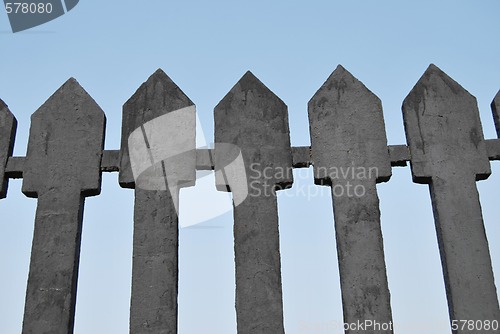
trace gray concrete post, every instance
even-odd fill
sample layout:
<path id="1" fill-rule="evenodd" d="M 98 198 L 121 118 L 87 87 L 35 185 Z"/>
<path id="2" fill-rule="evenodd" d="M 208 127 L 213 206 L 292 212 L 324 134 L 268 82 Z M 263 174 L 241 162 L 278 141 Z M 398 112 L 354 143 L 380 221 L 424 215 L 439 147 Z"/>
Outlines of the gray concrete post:
<path id="1" fill-rule="evenodd" d="M 497 135 L 500 139 L 500 91 L 498 91 L 494 99 L 491 104 L 495 126 L 497 134 Z"/>
<path id="2" fill-rule="evenodd" d="M 5 198 L 7 193 L 8 183 L 8 177 L 5 175 L 8 158 L 12 156 L 14 145 L 16 131 L 17 127 L 17 123 L 16 119 L 13 114 L 9 110 L 7 105 L 0 99 L 0 134 L 1 132 L 0 141 L 0 199 Z"/>
<path id="3" fill-rule="evenodd" d="M 261 333 L 266 334 L 279 334 L 284 332 L 277 203 L 275 189 L 292 185 L 292 155 L 289 134 L 287 106 L 251 73 L 247 72 L 215 108 L 215 167 L 218 190 L 233 191 L 234 217 L 234 246 L 235 252 L 237 328 L 239 334 Z M 239 154 L 240 149 L 243 164 L 234 163 L 235 168 L 231 169 L 231 160 Z M 229 143 L 236 153 L 227 148 Z"/>
<path id="4" fill-rule="evenodd" d="M 194 104 L 163 71 L 157 70 L 123 106 L 122 141 L 120 155 L 120 173 L 119 178 L 121 186 L 127 188 L 135 188 L 132 289 L 130 313 L 130 333 L 135 334 L 143 333 L 166 334 L 177 333 L 178 303 L 178 205 L 179 187 L 194 184 L 196 168 Z M 158 153 L 164 149 L 177 149 L 170 146 L 168 142 L 184 134 L 188 136 L 190 149 L 179 159 L 172 161 Z M 139 156 L 144 153 L 150 168 L 144 170 L 141 175 L 133 175 L 134 152 Z M 180 109 L 180 124 L 185 128 L 168 129 L 169 124 Z M 184 112 L 186 107 L 192 107 L 193 114 L 187 115 L 188 122 L 184 124 Z M 133 140 L 133 131 L 139 131 L 139 142 Z M 171 171 L 176 175 L 175 180 L 169 179 Z M 183 180 L 184 184 L 173 184 Z"/>
<path id="5" fill-rule="evenodd" d="M 101 157 L 104 146 L 105 116 L 101 109 L 75 79 L 70 79 L 47 100 L 31 117 L 31 125 L 22 190 L 25 195 L 38 198 L 25 308 L 23 327 L 23 334 L 65 334 L 73 332 L 73 328 L 84 201 L 85 196 L 99 195 L 101 183 Z"/>
<path id="6" fill-rule="evenodd" d="M 346 333 L 391 333 L 392 318 L 380 222 L 379 202 L 375 183 L 389 180 L 391 173 L 391 162 L 388 149 L 381 103 L 377 97 L 340 65 L 332 74 L 309 102 L 309 113 L 311 140 L 311 154 L 314 166 L 315 184 L 331 185 L 343 306 L 344 322 L 350 324 L 368 321 L 380 323 L 383 328 L 369 327 L 360 330 L 347 330 Z"/>
<path id="7" fill-rule="evenodd" d="M 430 66 L 403 102 L 403 112 L 406 134 L 411 153 L 411 166 L 414 183 L 429 184 L 446 288 L 450 316 L 450 320 L 500 320 L 500 313 L 487 239 L 485 232 L 479 197 L 475 182 L 488 177 L 491 172 L 476 100 L 473 96 L 456 82 L 434 65 Z M 484 330 L 464 330 L 460 328 L 453 333 L 492 333 Z"/>

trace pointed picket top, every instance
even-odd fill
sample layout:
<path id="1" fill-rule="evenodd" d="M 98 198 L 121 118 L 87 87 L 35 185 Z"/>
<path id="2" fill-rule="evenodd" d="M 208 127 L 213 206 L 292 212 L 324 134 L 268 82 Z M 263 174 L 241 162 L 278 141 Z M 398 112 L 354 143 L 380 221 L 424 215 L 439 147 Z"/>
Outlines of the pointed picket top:
<path id="1" fill-rule="evenodd" d="M 403 102 L 403 113 L 406 135 L 412 158 L 411 163 L 413 178 L 416 183 L 429 183 L 431 177 L 437 176 L 442 177 L 451 171 L 460 170 L 465 173 L 472 173 L 479 179 L 487 178 L 491 172 L 476 100 L 471 94 L 436 66 L 431 64 Z"/>
<path id="2" fill-rule="evenodd" d="M 252 164 L 258 164 L 258 169 L 262 170 L 268 167 L 279 168 L 283 171 L 282 176 L 272 177 L 266 180 L 267 183 L 276 185 L 280 187 L 285 187 L 292 183 L 292 157 L 289 130 L 287 105 L 267 87 L 251 72 L 247 71 L 219 103 L 214 109 L 215 123 L 215 171 L 220 170 L 225 167 L 228 153 L 220 144 L 228 144 L 235 145 L 241 150 L 245 167 L 248 170 Z M 222 179 L 220 173 L 215 173 L 219 191 L 224 189 L 231 190 L 226 180 Z"/>
<path id="3" fill-rule="evenodd" d="M 180 118 L 186 118 L 185 129 L 177 129 L 178 132 L 190 136 L 189 140 L 193 139 L 189 146 L 195 146 L 195 108 L 194 104 L 185 94 L 168 76 L 163 70 L 159 69 L 146 80 L 127 102 L 123 105 L 123 113 L 119 180 L 120 185 L 125 188 L 135 188 L 135 182 L 130 159 L 129 140 L 130 135 L 136 130 L 142 127 L 149 122 L 150 126 L 164 126 L 169 123 L 173 126 L 172 122 L 167 121 L 157 125 L 150 122 L 168 114 L 177 111 L 183 113 Z M 167 127 L 163 132 L 166 137 L 173 139 L 174 133 L 166 133 L 170 131 Z M 194 179 L 195 170 L 193 166 L 193 171 L 190 171 L 189 179 Z M 196 156 L 193 151 L 191 156 Z M 163 131 L 161 128 L 156 130 Z"/>
<path id="4" fill-rule="evenodd" d="M 316 184 L 330 183 L 333 175 L 327 173 L 333 165 L 339 168 L 359 167 L 377 169 L 377 182 L 387 181 L 391 175 L 391 169 L 384 121 L 381 102 L 379 98 L 342 66 L 339 65 L 308 103 L 311 136 L 312 158 L 314 162 Z"/>
<path id="5" fill-rule="evenodd" d="M 17 121 L 13 114 L 9 110 L 7 105 L 0 99 L 0 199 L 6 197 L 8 184 L 8 178 L 5 177 L 5 168 L 9 157 L 12 156 L 14 145 L 16 129 L 17 129 Z"/>
<path id="6" fill-rule="evenodd" d="M 171 99 L 170 103 L 175 107 L 176 102 L 181 105 L 177 109 L 184 107 L 186 105 L 195 105 L 189 98 L 167 74 L 163 70 L 159 68 L 142 84 L 126 103 L 127 104 L 132 104 L 143 103 L 145 107 L 149 107 L 150 100 L 160 100 L 158 102 L 169 97 Z M 146 118 L 148 115 L 144 115 Z M 165 112 L 172 111 L 169 110 Z M 165 105 L 166 101 L 164 101 Z"/>
<path id="7" fill-rule="evenodd" d="M 75 78 L 71 77 L 45 101 L 43 105 L 41 106 L 32 114 L 32 118 L 42 117 L 42 115 L 50 115 L 51 118 L 57 115 L 66 116 L 68 111 L 72 111 L 105 118 L 105 114 L 101 108 L 83 87 L 79 83 Z"/>
<path id="8" fill-rule="evenodd" d="M 25 169 L 23 175 L 23 192 L 29 197 L 37 197 L 38 192 L 43 192 L 54 187 L 77 187 L 87 196 L 97 195 L 100 191 L 101 174 L 100 165 L 104 141 L 105 125 L 106 119 L 103 111 L 99 106 L 74 78 L 69 78 L 31 117 L 31 124 Z"/>
<path id="9" fill-rule="evenodd" d="M 71 77 L 57 90 L 53 93 L 41 107 L 36 110 L 32 117 L 35 115 L 47 114 L 51 115 L 58 114 L 64 115 L 71 107 L 76 111 L 84 112 L 86 114 L 91 114 L 104 116 L 104 112 L 89 94 L 79 83 L 75 78 Z M 66 108 L 58 109 L 53 107 L 57 105 Z M 82 108 L 84 107 L 89 107 L 86 109 Z"/>
<path id="10" fill-rule="evenodd" d="M 497 133 L 497 135 L 500 139 L 500 90 L 499 90 L 496 95 L 494 99 L 491 104 L 492 111 L 495 124 L 496 131 Z"/>
<path id="11" fill-rule="evenodd" d="M 8 108 L 8 107 L 2 99 L 0 99 L 0 111 L 1 109 L 3 114 L 3 110 Z M 10 111 L 9 112 L 10 114 Z"/>
<path id="12" fill-rule="evenodd" d="M 266 101 L 267 104 L 271 102 L 286 108 L 286 106 L 282 100 L 277 96 L 254 75 L 251 71 L 247 71 L 224 97 L 215 108 L 218 109 L 229 109 L 229 104 L 236 102 L 235 96 L 251 93 L 241 100 L 244 105 L 253 103 L 256 104 L 260 101 Z M 247 101 L 247 98 L 251 98 L 255 99 L 255 102 Z M 270 109 L 266 111 L 278 111 L 281 109 Z M 239 111 L 239 109 L 235 109 L 235 111 Z M 280 113 L 278 117 L 282 116 Z"/>
<path id="13" fill-rule="evenodd" d="M 321 95 L 328 91 L 331 95 L 334 91 L 338 100 L 342 97 L 345 99 L 349 96 L 342 96 L 348 94 L 355 94 L 357 93 L 365 99 L 370 98 L 380 102 L 379 98 L 372 92 L 360 81 L 341 65 L 340 63 L 311 99 L 310 101 L 319 100 Z M 337 101 L 338 104 L 341 101 Z"/>

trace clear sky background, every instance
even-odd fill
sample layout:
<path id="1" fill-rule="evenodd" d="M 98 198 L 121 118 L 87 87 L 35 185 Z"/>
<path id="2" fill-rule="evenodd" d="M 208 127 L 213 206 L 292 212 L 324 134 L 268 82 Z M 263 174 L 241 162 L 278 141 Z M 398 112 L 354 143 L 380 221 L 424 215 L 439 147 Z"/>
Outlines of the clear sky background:
<path id="1" fill-rule="evenodd" d="M 213 141 L 213 108 L 246 71 L 250 70 L 288 105 L 292 146 L 309 146 L 307 102 L 339 63 L 382 99 L 389 144 L 405 144 L 401 103 L 430 63 L 434 63 L 477 97 L 486 139 L 496 138 L 489 105 L 500 87 L 500 1 L 260 1 L 103 1 L 81 0 L 75 9 L 53 21 L 25 32 L 12 34 L 5 11 L 0 9 L 0 98 L 7 103 L 19 122 L 14 155 L 25 156 L 31 115 L 68 77 L 75 77 L 105 111 L 107 118 L 106 149 L 119 149 L 122 105 L 157 68 L 162 68 L 195 103 L 208 142 Z M 295 187 L 280 194 L 279 205 L 285 326 L 288 334 L 309 333 L 342 333 L 335 326 L 343 322 L 331 199 L 327 188 L 312 186 L 311 169 L 297 170 Z M 447 307 L 428 187 L 411 183 L 410 168 L 394 168 L 391 181 L 378 186 L 381 204 L 383 236 L 396 333 L 449 333 Z M 102 195 L 86 200 L 75 334 L 128 333 L 133 225 L 133 191 L 121 189 L 115 173 L 103 175 Z M 232 213 L 228 213 L 180 232 L 179 333 L 184 334 L 236 334 L 234 302 L 234 277 Z M 21 180 L 10 182 L 8 198 L 0 202 L 0 333 L 20 333 L 21 328 L 36 201 L 21 194 Z M 492 162 L 493 174 L 489 179 L 478 183 L 497 285 L 500 286 L 500 162 Z M 186 210 L 201 210 L 202 202 L 192 201 L 181 193 L 181 206 Z"/>

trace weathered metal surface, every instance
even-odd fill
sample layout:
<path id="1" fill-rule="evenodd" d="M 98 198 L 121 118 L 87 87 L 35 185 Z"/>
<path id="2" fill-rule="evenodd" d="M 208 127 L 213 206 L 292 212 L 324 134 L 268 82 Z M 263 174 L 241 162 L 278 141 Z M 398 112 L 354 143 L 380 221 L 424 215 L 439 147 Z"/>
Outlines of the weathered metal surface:
<path id="1" fill-rule="evenodd" d="M 13 114 L 9 110 L 7 105 L 0 99 L 0 199 L 5 198 L 7 193 L 8 183 L 8 177 L 6 174 L 6 170 L 8 159 L 12 156 L 17 125 L 17 121 Z"/>
<path id="2" fill-rule="evenodd" d="M 485 179 L 490 175 L 490 166 L 477 106 L 476 99 L 457 83 L 434 65 L 430 65 L 403 103 L 403 113 L 407 138 L 412 158 L 411 165 L 414 182 L 430 184 L 430 189 L 451 320 L 500 320 L 499 306 L 494 282 L 490 256 L 476 184 L 476 180 Z M 464 330 L 460 329 L 455 333 L 488 333 L 483 330 Z"/>
<path id="3" fill-rule="evenodd" d="M 26 160 L 24 165 L 22 190 L 27 196 L 39 198 L 36 215 L 23 325 L 23 333 L 50 334 L 56 333 L 65 334 L 73 332 L 73 327 L 84 202 L 85 196 L 99 195 L 101 183 L 101 156 L 104 145 L 105 115 L 101 109 L 75 79 L 70 79 L 47 100 L 31 117 L 31 127 Z"/>
<path id="4" fill-rule="evenodd" d="M 132 289 L 130 319 L 130 333 L 177 333 L 178 261 L 178 216 L 177 212 L 179 191 L 177 181 L 187 181 L 194 182 L 196 169 L 196 153 L 193 149 L 185 153 L 181 161 L 170 161 L 168 155 L 172 152 L 163 152 L 164 147 L 176 149 L 168 143 L 177 137 L 188 134 L 189 145 L 195 146 L 194 104 L 190 100 L 163 71 L 159 70 L 150 77 L 124 105 L 120 167 L 120 184 L 124 187 L 135 187 L 134 227 Z M 176 133 L 169 129 L 168 116 L 192 106 L 192 110 L 180 115 L 186 115 L 187 119 L 182 128 L 175 128 L 183 134 Z M 140 157 L 144 154 L 146 162 L 151 166 L 140 175 L 133 175 L 134 154 Z M 134 131 L 139 130 L 139 137 L 134 137 Z"/>
<path id="5" fill-rule="evenodd" d="M 232 190 L 234 209 L 234 242 L 235 252 L 237 329 L 239 334 L 261 333 L 275 334 L 284 333 L 277 204 L 275 189 L 289 186 L 292 182 L 292 155 L 290 143 L 287 108 L 284 103 L 251 73 L 247 72 L 215 108 L 215 167 L 218 190 Z M 242 157 L 243 164 L 238 164 L 238 157 Z"/>
<path id="6" fill-rule="evenodd" d="M 389 180 L 391 173 L 391 166 L 380 100 L 361 83 L 342 67 L 338 66 L 332 74 L 309 102 L 309 115 L 311 135 L 311 153 L 314 165 L 315 183 L 320 184 L 327 184 L 331 186 L 333 203 L 344 317 L 344 322 L 350 324 L 369 321 L 385 324 L 389 324 L 392 320 L 390 297 L 387 280 L 380 220 L 379 202 L 375 183 Z M 348 333 L 392 333 L 391 329 L 376 331 L 367 328 L 366 330 L 352 330 Z"/>

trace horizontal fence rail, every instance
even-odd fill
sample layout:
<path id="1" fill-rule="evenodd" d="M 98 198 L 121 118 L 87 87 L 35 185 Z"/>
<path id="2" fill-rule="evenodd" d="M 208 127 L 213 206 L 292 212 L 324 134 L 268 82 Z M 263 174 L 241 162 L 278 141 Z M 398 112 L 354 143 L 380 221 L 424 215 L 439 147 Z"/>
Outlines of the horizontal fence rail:
<path id="1" fill-rule="evenodd" d="M 291 147 L 287 105 L 251 73 L 247 72 L 215 107 L 215 147 L 208 149 L 196 149 L 196 106 L 162 70 L 156 71 L 123 106 L 121 150 L 104 150 L 105 114 L 75 79 L 70 79 L 33 114 L 26 157 L 14 157 L 13 152 L 17 122 L 7 105 L 0 99 L 0 198 L 6 198 L 9 178 L 23 178 L 22 193 L 38 200 L 24 313 L 22 333 L 73 333 L 84 202 L 86 197 L 100 195 L 102 172 L 119 172 L 119 186 L 135 190 L 132 283 L 130 314 L 130 333 L 177 333 L 179 205 L 179 189 L 196 185 L 196 170 L 215 170 L 217 190 L 231 192 L 233 196 L 237 331 L 241 334 L 259 333 L 274 334 L 284 333 L 278 208 L 276 192 L 293 186 L 292 169 L 314 166 L 314 184 L 331 187 L 344 319 L 345 323 L 363 322 L 368 319 L 382 323 L 392 323 L 392 316 L 376 183 L 389 182 L 393 167 L 411 166 L 413 182 L 429 185 L 451 323 L 455 320 L 500 321 L 500 314 L 490 255 L 476 183 L 491 175 L 490 161 L 500 160 L 500 139 L 484 139 L 476 99 L 435 65 L 430 65 L 405 99 L 402 107 L 407 144 L 388 146 L 381 102 L 367 87 L 340 65 L 309 101 L 308 108 L 311 147 Z M 500 90 L 491 105 L 497 133 L 500 138 Z M 369 331 L 350 328 L 345 333 L 393 333 L 392 327 Z M 453 333 L 500 333 L 492 329 L 473 330 L 453 327 Z"/>

